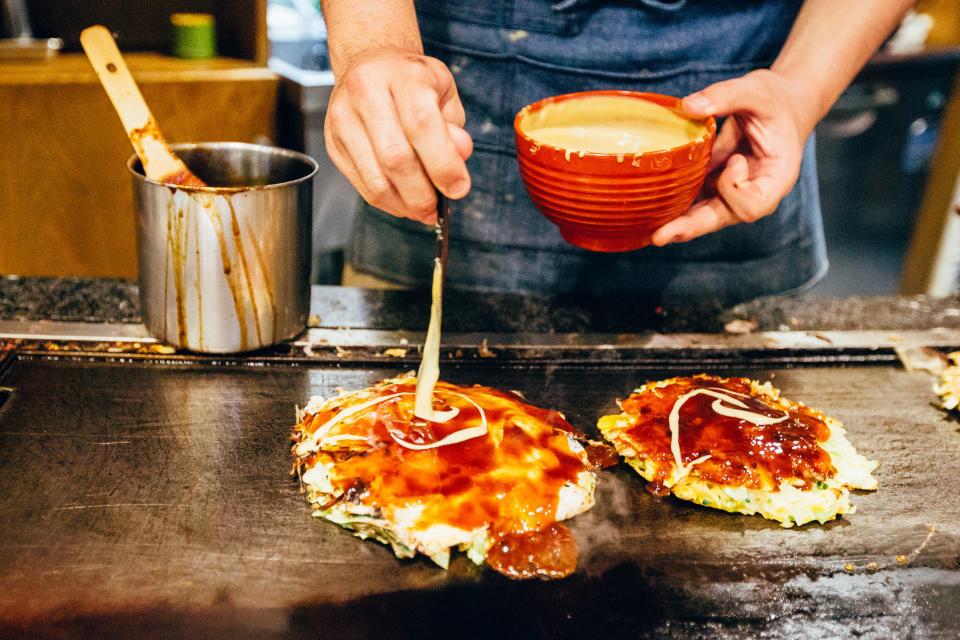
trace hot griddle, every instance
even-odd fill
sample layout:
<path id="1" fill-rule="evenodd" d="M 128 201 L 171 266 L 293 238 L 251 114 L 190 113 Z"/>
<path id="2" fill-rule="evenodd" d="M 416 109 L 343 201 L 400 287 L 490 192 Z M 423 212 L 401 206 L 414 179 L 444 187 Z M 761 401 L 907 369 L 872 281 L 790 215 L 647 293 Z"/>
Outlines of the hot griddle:
<path id="1" fill-rule="evenodd" d="M 855 493 L 856 513 L 830 523 L 787 529 L 758 517 L 734 515 L 648 494 L 641 478 L 623 464 L 601 472 L 596 507 L 569 522 L 581 548 L 576 574 L 559 581 L 512 581 L 457 555 L 446 573 L 423 558 L 398 561 L 384 545 L 362 541 L 334 525 L 312 517 L 291 470 L 289 435 L 295 412 L 313 394 L 329 396 L 338 388 L 357 389 L 412 368 L 404 361 L 258 357 L 230 359 L 142 357 L 100 353 L 75 355 L 20 349 L 0 370 L 0 637 L 254 637 L 258 638 L 585 637 L 739 638 L 756 637 L 956 637 L 960 621 L 960 425 L 936 407 L 929 374 L 906 372 L 891 355 L 784 356 L 765 364 L 760 358 L 707 357 L 695 364 L 688 353 L 667 351 L 654 359 L 459 358 L 449 352 L 441 366 L 442 379 L 461 384 L 475 383 L 521 391 L 532 404 L 561 410 L 578 429 L 596 437 L 597 417 L 618 411 L 615 401 L 646 381 L 704 371 L 772 380 L 791 399 L 802 401 L 843 421 L 857 450 L 879 460 L 879 491 Z"/>

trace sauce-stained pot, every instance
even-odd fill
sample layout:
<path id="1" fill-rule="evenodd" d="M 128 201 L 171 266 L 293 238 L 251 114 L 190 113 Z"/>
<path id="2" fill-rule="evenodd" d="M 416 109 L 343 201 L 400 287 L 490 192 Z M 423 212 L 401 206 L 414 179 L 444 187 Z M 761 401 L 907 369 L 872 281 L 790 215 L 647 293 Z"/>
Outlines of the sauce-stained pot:
<path id="1" fill-rule="evenodd" d="M 170 345 L 199 352 L 222 353 L 248 351 L 290 339 L 304 330 L 309 309 L 312 202 L 312 180 L 318 164 L 307 155 L 284 149 L 243 143 L 199 143 L 172 145 L 172 150 L 210 187 L 176 187 L 147 179 L 136 155 L 127 162 L 134 181 L 139 270 L 140 299 L 144 321 L 151 334 Z"/>

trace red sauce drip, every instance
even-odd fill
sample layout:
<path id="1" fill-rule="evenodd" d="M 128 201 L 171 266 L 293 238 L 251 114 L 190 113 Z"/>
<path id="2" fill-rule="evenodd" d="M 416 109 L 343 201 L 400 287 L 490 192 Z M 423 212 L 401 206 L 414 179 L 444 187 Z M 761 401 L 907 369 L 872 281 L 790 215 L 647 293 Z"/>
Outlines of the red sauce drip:
<path id="1" fill-rule="evenodd" d="M 591 443 L 584 446 L 589 461 L 592 467 L 596 469 L 603 469 L 617 464 L 622 460 L 616 449 L 608 445 Z"/>
<path id="2" fill-rule="evenodd" d="M 415 379 L 376 387 L 376 392 L 356 402 L 398 393 L 408 394 L 372 406 L 369 410 L 334 425 L 329 435 L 351 433 L 365 437 L 358 454 L 338 462 L 336 482 L 342 491 L 359 479 L 367 489 L 361 501 L 372 506 L 423 506 L 423 511 L 413 526 L 423 528 L 440 523 L 471 531 L 487 525 L 494 540 L 512 549 L 522 541 L 523 554 L 501 552 L 494 569 L 517 578 L 528 572 L 530 562 L 546 562 L 541 575 L 553 575 L 576 567 L 576 548 L 574 543 L 571 560 L 566 528 L 554 528 L 560 489 L 568 482 L 575 483 L 579 473 L 591 470 L 585 455 L 571 452 L 565 432 L 574 431 L 559 413 L 538 409 L 519 400 L 517 396 L 481 386 L 461 387 L 438 381 L 434 394 L 434 409 L 459 408 L 457 416 L 442 424 L 413 417 Z M 436 442 L 456 431 L 482 425 L 480 411 L 463 395 L 484 408 L 488 435 L 420 451 L 403 447 L 391 435 L 415 445 Z M 304 428 L 304 438 L 332 418 L 342 406 L 318 413 Z M 358 446 L 341 440 L 339 447 Z M 514 557 L 522 566 L 513 567 Z"/>
<path id="3" fill-rule="evenodd" d="M 561 578 L 571 574 L 576 569 L 578 550 L 576 541 L 569 529 L 563 523 L 554 523 L 543 530 L 523 533 L 508 534 L 498 540 L 488 552 L 487 563 L 498 572 L 509 577 L 521 579 L 537 577 L 554 578 Z"/>
<path id="4" fill-rule="evenodd" d="M 163 184 L 191 187 L 205 187 L 208 185 L 186 168 L 163 177 L 162 180 Z"/>
<path id="5" fill-rule="evenodd" d="M 720 415 L 710 407 L 717 398 L 704 394 L 699 394 L 688 399 L 679 410 L 679 440 L 682 461 L 686 464 L 701 456 L 709 454 L 711 458 L 696 465 L 693 471 L 698 477 L 718 483 L 760 489 L 775 489 L 785 480 L 800 479 L 807 485 L 833 476 L 836 472 L 829 455 L 819 444 L 829 438 L 829 429 L 822 414 L 804 406 L 782 401 L 733 396 L 747 405 L 749 411 L 778 418 L 785 410 L 790 416 L 784 421 L 768 425 L 756 425 L 747 420 Z M 751 394 L 751 381 L 741 378 L 724 379 L 710 376 L 679 379 L 670 385 L 630 397 L 622 403 L 623 410 L 635 418 L 632 424 L 624 433 L 625 439 L 641 444 L 641 451 L 654 461 L 658 474 L 648 489 L 659 496 L 673 460 L 669 414 L 680 397 L 698 388 L 732 391 L 743 394 Z"/>
<path id="6" fill-rule="evenodd" d="M 655 480 L 647 483 L 646 488 L 649 493 L 655 496 L 662 497 L 669 495 L 670 491 L 670 487 L 663 483 L 662 481 Z"/>

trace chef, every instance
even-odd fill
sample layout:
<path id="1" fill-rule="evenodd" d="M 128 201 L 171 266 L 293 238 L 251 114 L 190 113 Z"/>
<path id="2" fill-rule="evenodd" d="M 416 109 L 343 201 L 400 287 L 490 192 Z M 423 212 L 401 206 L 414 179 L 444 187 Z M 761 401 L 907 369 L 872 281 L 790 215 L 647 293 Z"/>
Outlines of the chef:
<path id="1" fill-rule="evenodd" d="M 434 252 L 435 188 L 452 199 L 447 287 L 482 291 L 532 291 L 556 294 L 707 296 L 730 303 L 762 295 L 801 291 L 815 283 L 827 269 L 814 159 L 814 126 L 910 7 L 910 0 L 629 0 L 417 0 L 323 0 L 332 67 L 336 80 L 324 126 L 328 154 L 365 199 L 348 247 L 344 284 L 420 286 L 430 282 Z M 722 118 L 705 187 L 689 211 L 654 232 L 652 246 L 624 253 L 595 253 L 569 245 L 527 198 L 517 169 L 512 119 L 523 106 L 552 95 L 596 89 L 624 89 L 681 96 L 688 116 Z"/>

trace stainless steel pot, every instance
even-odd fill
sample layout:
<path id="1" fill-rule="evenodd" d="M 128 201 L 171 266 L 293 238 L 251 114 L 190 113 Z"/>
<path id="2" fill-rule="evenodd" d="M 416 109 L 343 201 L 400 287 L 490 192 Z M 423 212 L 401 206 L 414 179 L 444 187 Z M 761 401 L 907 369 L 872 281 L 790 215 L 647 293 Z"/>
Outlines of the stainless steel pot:
<path id="1" fill-rule="evenodd" d="M 141 312 L 149 333 L 168 344 L 200 352 L 223 353 L 253 350 L 292 338 L 305 328 L 309 309 L 312 202 L 312 180 L 318 164 L 307 155 L 283 149 L 243 143 L 200 143 L 172 145 L 173 150 L 210 188 L 173 187 L 146 178 L 136 155 L 127 162 L 135 190 Z"/>

